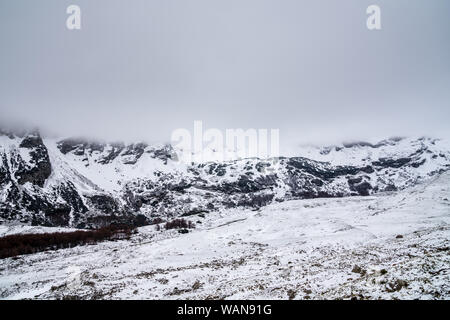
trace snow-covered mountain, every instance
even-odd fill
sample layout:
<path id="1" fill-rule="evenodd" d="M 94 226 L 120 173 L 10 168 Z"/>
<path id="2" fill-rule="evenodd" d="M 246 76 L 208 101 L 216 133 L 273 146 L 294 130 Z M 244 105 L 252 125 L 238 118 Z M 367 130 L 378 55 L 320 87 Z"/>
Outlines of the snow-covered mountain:
<path id="1" fill-rule="evenodd" d="M 158 145 L 90 142 L 83 139 L 65 139 L 43 138 L 37 132 L 27 133 L 0 132 L 0 220 L 5 221 L 19 221 L 26 224 L 83 228 L 100 226 L 114 222 L 121 222 L 139 226 L 151 223 L 156 219 L 179 216 L 200 215 L 229 208 L 239 207 L 256 209 L 269 204 L 288 200 L 323 197 L 363 196 L 402 189 L 428 179 L 450 168 L 450 147 L 441 140 L 426 138 L 413 139 L 409 138 L 384 140 L 377 144 L 355 143 L 322 148 L 306 147 L 299 149 L 297 157 L 282 157 L 274 159 L 245 159 L 226 162 L 214 162 L 186 164 L 178 160 L 177 153 L 170 145 Z"/>
<path id="2" fill-rule="evenodd" d="M 297 200 L 271 204 L 257 210 L 236 208 L 208 214 L 203 217 L 193 216 L 185 218 L 197 225 L 188 235 L 152 226 L 141 227 L 127 240 L 101 242 L 97 244 L 43 252 L 0 260 L 0 299 L 217 299 L 410 299 L 435 299 L 448 300 L 450 296 L 450 200 L 450 173 L 448 172 L 405 190 L 362 197 Z M 65 228 L 54 228 L 7 225 L 1 225 L 0 235 L 21 233 L 58 232 Z"/>

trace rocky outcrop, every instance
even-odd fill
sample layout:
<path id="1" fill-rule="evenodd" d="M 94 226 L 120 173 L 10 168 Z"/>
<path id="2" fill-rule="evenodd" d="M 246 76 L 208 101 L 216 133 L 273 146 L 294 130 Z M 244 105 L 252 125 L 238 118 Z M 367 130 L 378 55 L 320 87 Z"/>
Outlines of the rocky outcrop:
<path id="1" fill-rule="evenodd" d="M 51 173 L 51 165 L 47 149 L 39 135 L 29 135 L 23 139 L 18 148 L 24 149 L 24 153 L 28 153 L 30 158 L 28 161 L 18 156 L 14 158 L 16 167 L 15 176 L 20 184 L 24 184 L 28 182 L 43 188 L 44 183 Z"/>

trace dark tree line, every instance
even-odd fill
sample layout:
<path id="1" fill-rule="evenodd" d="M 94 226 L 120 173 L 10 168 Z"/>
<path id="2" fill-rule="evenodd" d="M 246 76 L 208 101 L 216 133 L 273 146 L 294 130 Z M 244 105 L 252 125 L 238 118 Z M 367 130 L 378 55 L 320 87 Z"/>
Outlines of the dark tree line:
<path id="1" fill-rule="evenodd" d="M 0 259 L 26 254 L 30 254 L 48 250 L 54 250 L 90 244 L 94 244 L 101 241 L 110 240 L 126 239 L 130 237 L 134 229 L 129 226 L 123 225 L 110 225 L 112 226 L 104 227 L 99 229 L 86 231 L 63 232 L 53 233 L 31 234 L 18 234 L 5 236 L 0 238 Z"/>

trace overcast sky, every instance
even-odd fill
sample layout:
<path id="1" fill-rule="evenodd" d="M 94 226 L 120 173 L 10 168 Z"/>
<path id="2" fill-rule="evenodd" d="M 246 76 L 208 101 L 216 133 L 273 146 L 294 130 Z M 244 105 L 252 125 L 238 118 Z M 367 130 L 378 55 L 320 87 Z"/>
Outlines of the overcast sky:
<path id="1" fill-rule="evenodd" d="M 30 123 L 62 135 L 87 135 L 109 139 L 142 139 L 150 141 L 169 141 L 172 130 L 180 127 L 191 129 L 195 120 L 202 120 L 205 128 L 279 128 L 281 141 L 296 143 L 330 143 L 342 140 L 374 140 L 396 135 L 430 135 L 450 138 L 450 1 L 446 0 L 305 0 L 39 0 L 0 0 L 0 122 Z M 71 4 L 80 5 L 82 12 L 82 29 L 77 31 L 66 30 L 66 7 Z M 382 31 L 369 31 L 366 27 L 366 9 L 371 3 L 381 6 Z"/>

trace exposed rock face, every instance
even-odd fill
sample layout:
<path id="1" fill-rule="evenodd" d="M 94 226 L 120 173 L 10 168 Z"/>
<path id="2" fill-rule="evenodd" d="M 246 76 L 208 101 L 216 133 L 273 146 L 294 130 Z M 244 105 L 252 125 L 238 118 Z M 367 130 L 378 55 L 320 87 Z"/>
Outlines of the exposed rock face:
<path id="1" fill-rule="evenodd" d="M 51 165 L 47 149 L 43 142 L 41 137 L 37 135 L 31 135 L 24 138 L 18 148 L 25 149 L 29 154 L 30 159 L 29 159 L 28 163 L 22 158 L 16 157 L 16 163 L 17 168 L 14 175 L 21 185 L 30 182 L 30 183 L 38 186 L 43 187 L 44 183 L 51 173 Z"/>
<path id="2" fill-rule="evenodd" d="M 147 145 L 143 143 L 139 143 L 137 144 L 133 144 L 127 147 L 123 153 L 122 154 L 125 158 L 126 159 L 122 162 L 125 164 L 135 164 L 140 158 L 143 154 Z"/>
<path id="3" fill-rule="evenodd" d="M 81 139 L 68 139 L 56 141 L 41 138 L 37 133 L 20 135 L 8 133 L 0 136 L 0 221 L 18 221 L 37 225 L 87 228 L 101 226 L 116 222 L 140 225 L 151 223 L 153 219 L 201 214 L 232 207 L 259 208 L 275 201 L 323 197 L 365 196 L 384 191 L 392 191 L 410 186 L 421 180 L 428 179 L 450 168 L 450 151 L 436 144 L 438 140 L 424 139 L 406 141 L 399 139 L 386 140 L 376 144 L 356 143 L 318 149 L 311 155 L 315 160 L 304 157 L 285 157 L 264 160 L 252 159 L 184 165 L 178 164 L 176 152 L 170 145 L 150 146 L 144 143 L 133 144 L 88 142 Z M 346 158 L 350 154 L 348 163 L 333 163 L 333 158 Z"/>

